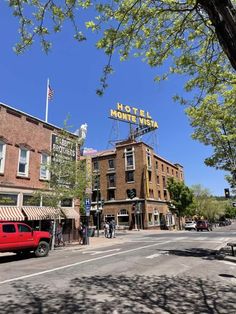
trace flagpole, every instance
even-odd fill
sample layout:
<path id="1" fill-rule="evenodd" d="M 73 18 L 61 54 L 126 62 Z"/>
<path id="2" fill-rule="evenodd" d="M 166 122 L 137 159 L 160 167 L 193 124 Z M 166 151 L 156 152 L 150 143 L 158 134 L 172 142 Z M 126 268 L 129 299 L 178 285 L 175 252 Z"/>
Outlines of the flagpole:
<path id="1" fill-rule="evenodd" d="M 48 122 L 48 103 L 49 99 L 48 95 L 49 89 L 49 79 L 47 79 L 47 85 L 46 100 L 46 105 L 45 118 L 45 122 Z"/>

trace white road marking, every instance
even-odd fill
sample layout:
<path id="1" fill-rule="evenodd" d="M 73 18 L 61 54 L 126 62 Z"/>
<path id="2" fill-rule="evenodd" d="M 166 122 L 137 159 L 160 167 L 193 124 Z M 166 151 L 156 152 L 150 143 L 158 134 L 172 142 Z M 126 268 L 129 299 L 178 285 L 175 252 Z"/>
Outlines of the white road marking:
<path id="1" fill-rule="evenodd" d="M 114 251 L 119 251 L 122 249 L 120 248 L 115 248 L 117 249 L 113 249 L 102 251 L 85 251 L 81 253 L 86 254 L 92 253 L 91 254 L 91 255 L 95 255 Z"/>
<path id="2" fill-rule="evenodd" d="M 148 248 L 172 242 L 173 241 L 167 241 L 165 242 L 152 244 L 136 248 L 127 250 L 126 251 L 118 252 L 102 256 L 93 258 L 86 260 L 58 267 L 35 273 L 5 280 L 4 281 L 0 281 L 0 285 L 7 283 L 13 282 L 21 280 L 38 276 L 54 272 L 60 270 L 69 268 L 84 264 L 95 261 L 118 255 L 125 254 L 131 252 L 137 251 Z"/>
<path id="3" fill-rule="evenodd" d="M 159 253 L 156 253 L 152 255 L 147 256 L 146 258 L 148 259 L 152 259 L 156 257 L 158 257 L 162 255 L 168 255 L 170 254 L 166 251 L 159 251 Z"/>

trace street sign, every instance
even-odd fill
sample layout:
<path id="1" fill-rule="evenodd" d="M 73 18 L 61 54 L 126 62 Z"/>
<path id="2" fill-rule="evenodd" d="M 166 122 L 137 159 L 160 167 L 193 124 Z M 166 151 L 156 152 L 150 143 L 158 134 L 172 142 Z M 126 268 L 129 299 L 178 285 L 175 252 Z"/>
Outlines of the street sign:
<path id="1" fill-rule="evenodd" d="M 88 198 L 85 198 L 85 206 L 86 216 L 90 216 L 91 202 L 92 201 Z"/>

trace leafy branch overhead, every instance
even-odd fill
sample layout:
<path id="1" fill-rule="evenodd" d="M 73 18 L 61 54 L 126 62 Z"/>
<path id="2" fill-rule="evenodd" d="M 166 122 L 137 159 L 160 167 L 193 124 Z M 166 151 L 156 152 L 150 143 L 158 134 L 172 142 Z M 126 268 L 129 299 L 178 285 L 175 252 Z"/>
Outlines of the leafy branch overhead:
<path id="1" fill-rule="evenodd" d="M 181 95 L 176 95 L 175 99 L 191 107 L 187 112 L 194 130 L 193 138 L 213 147 L 215 153 L 204 161 L 207 165 L 216 167 L 230 172 L 232 185 L 236 184 L 235 138 L 236 130 L 235 103 L 231 99 L 235 99 L 236 41 L 236 25 L 235 0 L 141 0 L 117 0 L 113 1 L 67 0 L 59 4 L 52 0 L 45 1 L 39 0 L 30 1 L 26 0 L 7 0 L 19 22 L 20 41 L 15 48 L 17 53 L 22 52 L 33 43 L 36 38 L 39 37 L 43 48 L 47 53 L 51 47 L 50 35 L 61 31 L 63 25 L 68 19 L 74 27 L 74 36 L 76 40 L 81 41 L 86 40 L 87 28 L 101 35 L 97 43 L 97 49 L 103 49 L 108 56 L 108 60 L 101 79 L 101 88 L 96 92 L 101 96 L 107 86 L 107 78 L 112 72 L 112 57 L 114 53 L 119 54 L 121 62 L 132 56 L 139 57 L 149 65 L 157 70 L 155 81 L 167 79 L 170 74 L 174 75 L 181 74 L 186 78 L 185 89 L 191 93 L 192 99 L 185 100 Z M 91 15 L 95 17 L 83 23 L 84 19 Z M 211 120 L 209 122 L 209 116 L 212 109 Z M 219 112 L 222 113 L 219 121 Z"/>

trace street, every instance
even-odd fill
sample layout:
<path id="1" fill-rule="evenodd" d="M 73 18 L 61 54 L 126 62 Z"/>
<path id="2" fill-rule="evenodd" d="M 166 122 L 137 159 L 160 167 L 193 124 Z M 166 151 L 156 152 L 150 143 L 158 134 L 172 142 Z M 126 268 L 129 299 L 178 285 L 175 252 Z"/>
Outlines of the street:
<path id="1" fill-rule="evenodd" d="M 124 233 L 118 233 L 116 239 L 103 239 L 105 244 L 86 246 L 73 246 L 51 252 L 47 258 L 38 258 L 32 257 L 18 260 L 14 255 L 0 257 L 0 288 L 1 302 L 0 313 L 115 313 L 219 313 L 236 314 L 236 263 L 217 259 L 215 252 L 224 244 L 231 241 L 236 241 L 236 224 L 227 227 L 217 228 L 210 232 L 181 231 L 177 232 L 161 231 L 136 231 Z"/>

